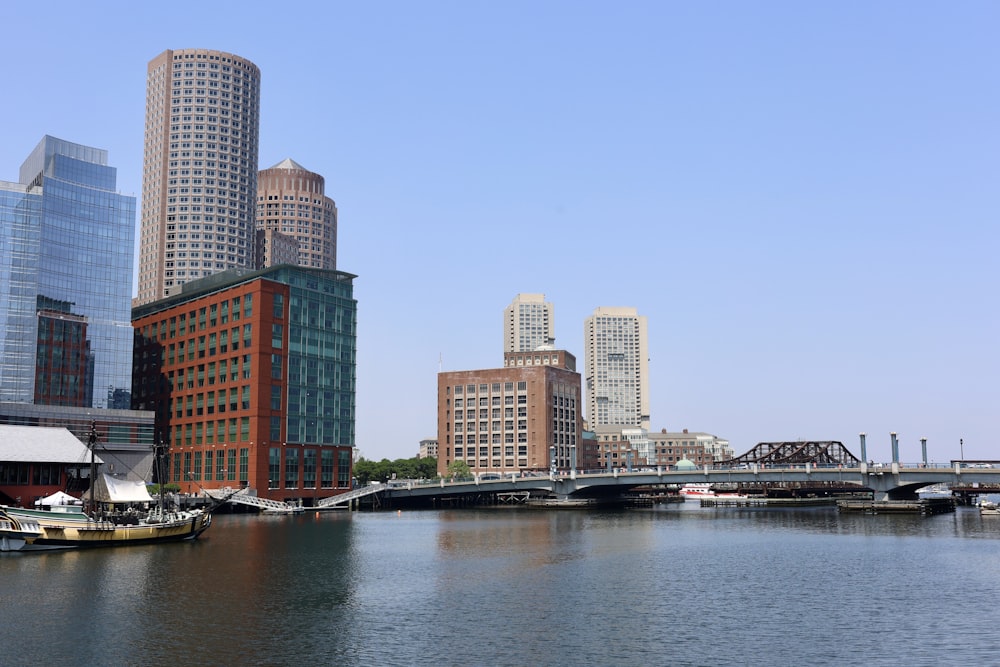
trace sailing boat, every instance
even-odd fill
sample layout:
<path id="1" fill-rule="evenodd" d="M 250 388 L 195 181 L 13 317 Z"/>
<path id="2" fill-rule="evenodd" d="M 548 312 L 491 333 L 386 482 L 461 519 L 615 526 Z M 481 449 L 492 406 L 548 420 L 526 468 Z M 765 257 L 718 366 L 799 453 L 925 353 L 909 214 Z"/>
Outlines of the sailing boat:
<path id="1" fill-rule="evenodd" d="M 115 503 L 142 503 L 146 506 L 153 501 L 142 483 L 126 483 L 104 474 L 98 476 L 95 452 L 97 440 L 96 425 L 92 424 L 88 444 L 90 455 L 90 488 L 87 494 L 87 507 L 75 503 L 51 505 L 47 510 L 0 506 L 0 551 L 62 549 L 146 544 L 196 539 L 211 525 L 212 512 L 221 502 L 206 510 L 165 510 L 162 488 L 159 505 L 151 510 L 140 510 L 133 505 L 123 510 L 108 510 Z M 156 457 L 159 471 L 160 448 L 157 446 Z"/>

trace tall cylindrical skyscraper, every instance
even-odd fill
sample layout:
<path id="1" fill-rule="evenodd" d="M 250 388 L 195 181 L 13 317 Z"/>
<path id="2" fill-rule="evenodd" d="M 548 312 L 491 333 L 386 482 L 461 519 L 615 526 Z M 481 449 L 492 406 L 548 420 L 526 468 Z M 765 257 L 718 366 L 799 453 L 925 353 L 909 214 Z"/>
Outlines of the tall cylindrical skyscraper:
<path id="1" fill-rule="evenodd" d="M 292 263 L 305 267 L 336 270 L 337 210 L 334 200 L 324 195 L 325 177 L 308 170 L 291 159 L 285 159 L 277 165 L 259 172 L 257 198 L 258 264 L 261 268 L 285 262 L 275 249 L 279 246 L 274 240 L 274 233 L 296 240 L 296 260 Z"/>
<path id="2" fill-rule="evenodd" d="M 255 64 L 234 54 L 206 49 L 167 50 L 148 63 L 138 286 L 136 305 L 158 300 L 186 282 L 234 267 L 254 268 L 254 217 L 257 180 L 260 95 L 260 71 Z"/>

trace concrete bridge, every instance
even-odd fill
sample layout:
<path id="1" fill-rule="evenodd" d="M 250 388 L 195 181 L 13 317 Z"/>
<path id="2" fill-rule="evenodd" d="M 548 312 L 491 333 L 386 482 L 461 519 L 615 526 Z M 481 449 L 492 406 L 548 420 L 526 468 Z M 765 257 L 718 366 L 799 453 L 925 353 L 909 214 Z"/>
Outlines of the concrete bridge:
<path id="1" fill-rule="evenodd" d="M 535 496 L 564 500 L 587 499 L 610 500 L 621 497 L 636 487 L 698 483 L 731 484 L 834 483 L 872 490 L 876 500 L 898 500 L 915 499 L 920 488 L 930 485 L 969 486 L 977 484 L 1000 485 L 1000 468 L 970 468 L 959 462 L 946 466 L 901 463 L 877 464 L 859 463 L 856 467 L 807 463 L 801 465 L 773 466 L 754 463 L 732 467 L 709 466 L 686 470 L 660 468 L 631 471 L 563 471 L 533 476 L 465 480 L 453 482 L 442 480 L 431 482 L 404 481 L 362 488 L 355 493 L 325 499 L 323 505 L 334 505 L 349 502 L 351 498 L 378 493 L 385 501 L 423 502 L 480 494 L 498 494 L 530 491 Z"/>

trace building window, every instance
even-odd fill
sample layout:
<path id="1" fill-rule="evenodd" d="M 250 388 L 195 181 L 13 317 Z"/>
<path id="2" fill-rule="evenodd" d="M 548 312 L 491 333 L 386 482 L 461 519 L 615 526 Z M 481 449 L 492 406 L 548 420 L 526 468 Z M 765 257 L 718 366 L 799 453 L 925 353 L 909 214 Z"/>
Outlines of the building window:
<path id="1" fill-rule="evenodd" d="M 273 447 L 269 449 L 269 474 L 268 489 L 277 489 L 280 482 L 280 448 Z"/>

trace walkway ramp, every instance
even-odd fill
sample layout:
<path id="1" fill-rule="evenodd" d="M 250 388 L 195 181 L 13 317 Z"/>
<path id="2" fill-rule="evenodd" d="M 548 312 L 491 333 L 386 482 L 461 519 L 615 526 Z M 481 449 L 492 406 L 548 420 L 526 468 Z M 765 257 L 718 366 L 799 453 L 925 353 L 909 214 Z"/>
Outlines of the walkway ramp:
<path id="1" fill-rule="evenodd" d="M 297 506 L 285 502 L 264 498 L 249 494 L 247 489 L 241 489 L 235 492 L 231 489 L 206 489 L 205 493 L 210 497 L 217 500 L 226 500 L 231 503 L 241 504 L 258 508 L 262 510 L 293 511 Z"/>
<path id="2" fill-rule="evenodd" d="M 375 494 L 386 489 L 386 485 L 371 485 L 355 489 L 345 493 L 319 500 L 317 504 L 320 507 L 332 507 L 347 504 L 353 500 Z"/>

